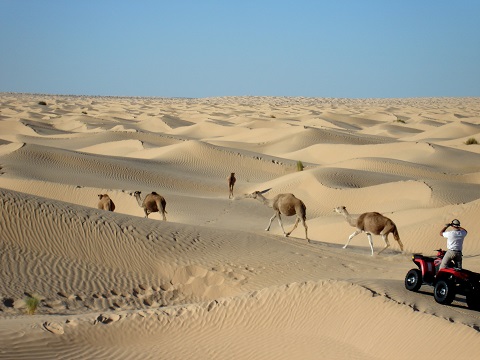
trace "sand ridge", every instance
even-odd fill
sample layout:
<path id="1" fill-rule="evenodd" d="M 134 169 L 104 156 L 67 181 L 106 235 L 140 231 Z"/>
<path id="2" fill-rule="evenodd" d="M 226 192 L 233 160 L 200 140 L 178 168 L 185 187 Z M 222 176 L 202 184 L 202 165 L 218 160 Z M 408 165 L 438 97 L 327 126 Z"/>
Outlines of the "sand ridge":
<path id="1" fill-rule="evenodd" d="M 420 252 L 430 255 L 446 241 L 437 234 L 443 224 L 457 217 L 469 231 L 464 248 L 464 267 L 480 273 L 480 243 L 476 242 L 480 207 L 480 149 L 464 142 L 480 134 L 480 98 L 336 99 L 273 97 L 229 97 L 189 99 L 105 97 L 1 93 L 0 98 L 0 314 L 0 359 L 100 358 L 237 359 L 407 359 L 415 355 L 471 358 L 479 349 L 480 313 L 468 309 L 461 295 L 449 306 L 437 305 L 428 286 L 418 293 L 407 292 L 403 283 L 406 272 L 414 266 L 410 254 Z M 379 210 L 396 223 L 406 251 L 401 252 L 391 237 L 391 248 L 372 258 L 365 234 L 356 236 L 347 250 L 341 248 L 354 230 L 333 208 L 344 204 L 352 214 Z M 301 225 L 286 239 L 275 219 L 270 232 L 264 231 L 274 210 L 241 195 L 268 188 L 267 198 L 289 191 L 306 203 L 310 242 L 306 243 Z M 168 223 L 155 212 L 147 220 L 132 194 L 137 189 L 144 195 L 154 190 L 166 198 Z M 115 213 L 97 209 L 98 195 L 108 193 L 116 205 Z M 25 296 L 38 295 L 41 304 L 35 315 L 26 315 Z M 234 199 L 228 199 L 227 175 L 236 172 Z M 292 228 L 294 217 L 282 217 L 287 230 Z M 382 248 L 382 239 L 373 237 L 376 252 Z M 298 160 L 306 167 L 297 172 Z M 455 347 L 439 346 L 455 342 Z"/>

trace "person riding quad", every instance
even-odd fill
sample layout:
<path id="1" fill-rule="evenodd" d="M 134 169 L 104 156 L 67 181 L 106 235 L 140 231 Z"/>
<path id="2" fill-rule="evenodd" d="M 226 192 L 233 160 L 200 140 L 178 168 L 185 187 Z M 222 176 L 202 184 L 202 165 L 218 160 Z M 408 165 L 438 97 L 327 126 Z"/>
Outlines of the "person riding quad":
<path id="1" fill-rule="evenodd" d="M 447 239 L 447 250 L 440 266 L 440 269 L 447 267 L 452 260 L 456 265 L 457 268 L 462 269 L 462 252 L 464 239 L 467 234 L 466 230 L 460 226 L 460 222 L 458 219 L 454 219 L 450 223 L 445 225 L 440 232 L 440 236 L 441 236 Z M 446 231 L 448 227 L 453 227 L 453 230 Z"/>

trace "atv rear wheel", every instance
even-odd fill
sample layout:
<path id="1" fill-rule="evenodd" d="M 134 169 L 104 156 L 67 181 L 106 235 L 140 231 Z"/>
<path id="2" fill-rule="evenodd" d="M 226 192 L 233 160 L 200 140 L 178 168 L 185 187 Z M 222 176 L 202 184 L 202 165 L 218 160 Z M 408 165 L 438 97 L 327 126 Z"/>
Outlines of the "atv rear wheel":
<path id="1" fill-rule="evenodd" d="M 443 304 L 444 305 L 448 305 L 452 303 L 455 297 L 455 285 L 452 281 L 446 280 L 439 280 L 436 284 L 434 290 L 434 297 L 437 303 Z"/>
<path id="2" fill-rule="evenodd" d="M 410 269 L 406 275 L 404 284 L 406 289 L 411 291 L 415 291 L 415 292 L 419 290 L 423 283 L 421 271 L 418 269 Z"/>
<path id="3" fill-rule="evenodd" d="M 479 311 L 480 309 L 480 292 L 479 290 L 469 292 L 466 296 L 466 300 L 467 304 L 470 309 Z"/>

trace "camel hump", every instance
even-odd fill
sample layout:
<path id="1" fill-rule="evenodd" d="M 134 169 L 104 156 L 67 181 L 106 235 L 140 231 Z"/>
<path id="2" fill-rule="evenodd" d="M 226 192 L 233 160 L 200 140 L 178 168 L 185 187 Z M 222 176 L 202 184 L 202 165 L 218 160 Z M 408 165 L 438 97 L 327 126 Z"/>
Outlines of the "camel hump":
<path id="1" fill-rule="evenodd" d="M 154 191 L 153 190 L 151 194 L 156 195 L 158 195 L 158 193 Z"/>
<path id="2" fill-rule="evenodd" d="M 385 217 L 381 214 L 377 212 L 366 212 L 361 214 L 358 219 L 362 219 L 362 222 L 365 218 L 369 219 L 376 218 L 383 218 Z"/>

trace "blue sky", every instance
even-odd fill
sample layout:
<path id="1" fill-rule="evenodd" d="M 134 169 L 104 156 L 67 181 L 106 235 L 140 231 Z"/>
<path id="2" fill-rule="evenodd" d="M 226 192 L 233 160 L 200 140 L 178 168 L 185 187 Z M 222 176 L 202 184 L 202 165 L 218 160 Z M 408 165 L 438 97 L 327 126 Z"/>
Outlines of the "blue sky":
<path id="1" fill-rule="evenodd" d="M 334 1 L 310 0 L 175 1 L 71 0 L 0 0 L 0 91 L 84 95 L 187 97 L 203 97 L 245 95 L 374 98 L 439 96 L 480 96 L 480 0 L 338 0 Z"/>

